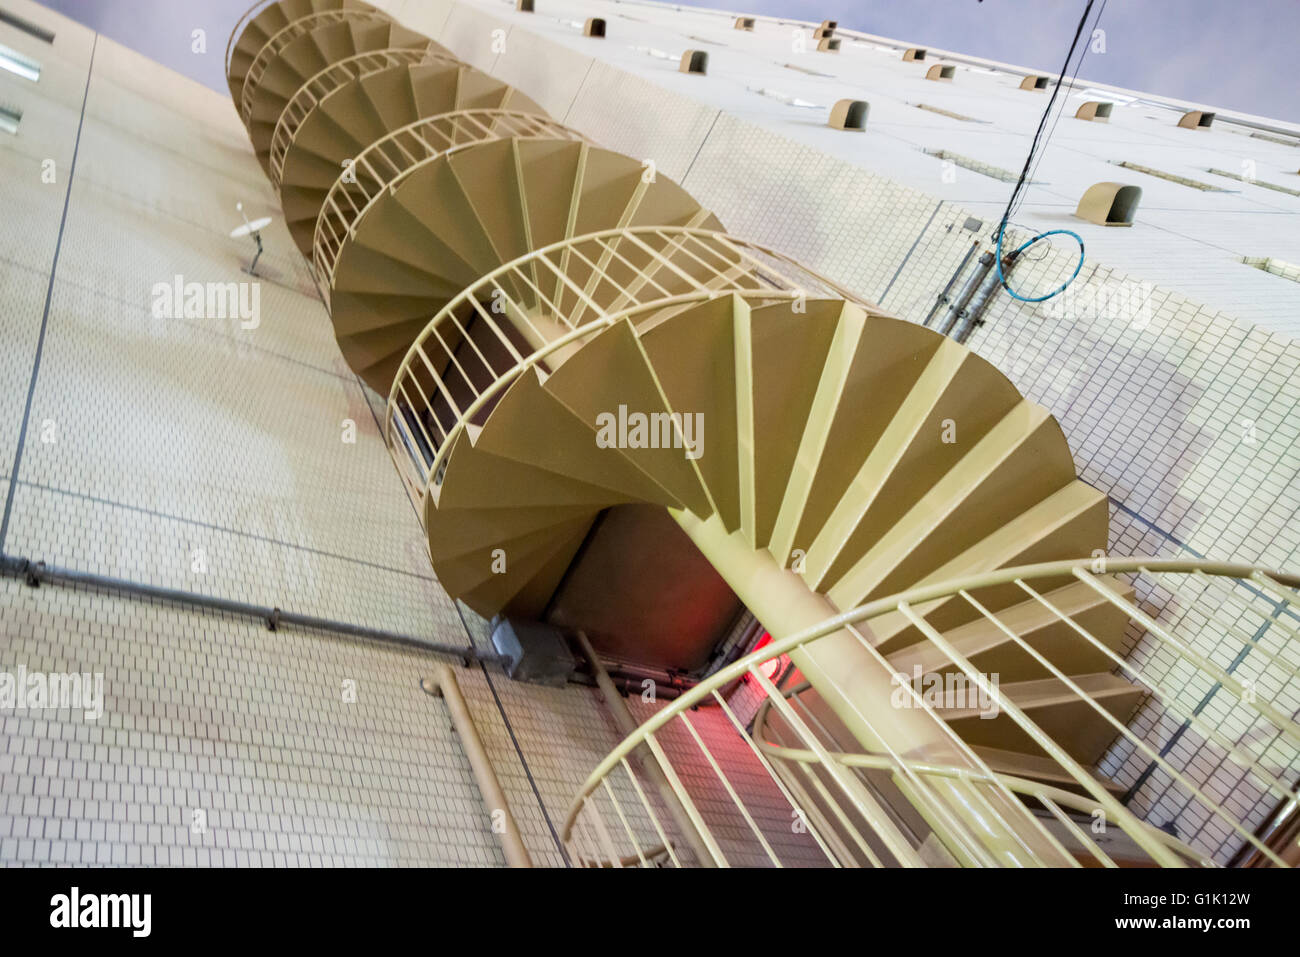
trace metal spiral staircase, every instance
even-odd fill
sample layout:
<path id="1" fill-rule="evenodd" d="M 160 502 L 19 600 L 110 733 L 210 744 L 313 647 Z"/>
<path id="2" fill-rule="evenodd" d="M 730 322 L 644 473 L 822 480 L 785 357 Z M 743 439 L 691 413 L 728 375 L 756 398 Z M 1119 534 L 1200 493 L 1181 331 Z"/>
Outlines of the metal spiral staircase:
<path id="1" fill-rule="evenodd" d="M 526 98 L 359 1 L 284 0 L 249 11 L 226 51 L 231 95 L 282 201 L 292 235 L 324 286 L 339 346 L 353 370 L 388 399 L 385 439 L 426 529 L 431 563 L 443 587 L 482 615 L 541 616 L 600 514 L 632 504 L 664 509 L 775 639 L 654 714 L 592 773 L 564 832 L 578 860 L 595 865 L 757 862 L 828 862 L 836 866 L 1210 864 L 1208 856 L 1131 814 L 1099 766 L 1119 747 L 1145 753 L 1246 843 L 1262 841 L 1129 725 L 1137 709 L 1164 708 L 1261 781 L 1264 795 L 1289 800 L 1296 776 L 1259 746 L 1232 741 L 1184 701 L 1183 686 L 1214 680 L 1272 732 L 1255 740 L 1300 743 L 1294 712 L 1241 681 L 1194 636 L 1179 636 L 1149 612 L 1135 579 L 1154 570 L 1220 586 L 1233 575 L 1292 610 L 1296 579 L 1246 568 L 1095 559 L 1107 547 L 1107 496 L 1080 481 L 1059 424 L 982 358 L 931 330 L 896 319 L 782 255 L 726 234 L 715 216 L 650 166 L 593 145 Z M 697 704 L 744 748 L 765 811 L 756 814 L 698 730 Z M 715 771 L 723 799 L 703 805 L 681 770 L 682 759 Z M 1255 637 L 1256 661 L 1267 656 L 1285 685 L 1300 661 L 1294 644 L 1274 648 Z M 935 702 L 896 675 L 939 675 L 950 693 Z M 1182 667 L 1158 676 L 1145 663 L 1152 643 L 1181 657 Z M 675 762 L 661 742 L 675 728 L 688 743 Z M 742 677 L 753 702 L 726 695 Z"/>

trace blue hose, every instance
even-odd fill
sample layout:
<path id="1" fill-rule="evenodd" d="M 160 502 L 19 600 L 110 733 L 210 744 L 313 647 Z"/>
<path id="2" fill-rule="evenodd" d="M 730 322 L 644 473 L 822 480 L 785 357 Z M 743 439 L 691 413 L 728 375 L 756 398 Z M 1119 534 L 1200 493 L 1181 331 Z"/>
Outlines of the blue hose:
<path id="1" fill-rule="evenodd" d="M 1005 220 L 1000 224 L 995 255 L 996 275 L 1001 285 L 1011 297 L 1022 302 L 1033 303 L 1042 302 L 1063 292 L 1080 273 L 1085 257 L 1084 241 L 1077 233 L 1064 229 L 1057 229 L 1039 233 L 1018 247 L 1011 255 L 1018 255 L 1037 242 L 1053 235 L 1062 234 L 1074 238 L 1079 244 L 1079 259 L 1071 276 L 1058 288 L 1044 295 L 1036 297 L 1027 297 L 1019 294 L 1009 286 L 1002 270 L 1002 247 L 1006 224 Z"/>

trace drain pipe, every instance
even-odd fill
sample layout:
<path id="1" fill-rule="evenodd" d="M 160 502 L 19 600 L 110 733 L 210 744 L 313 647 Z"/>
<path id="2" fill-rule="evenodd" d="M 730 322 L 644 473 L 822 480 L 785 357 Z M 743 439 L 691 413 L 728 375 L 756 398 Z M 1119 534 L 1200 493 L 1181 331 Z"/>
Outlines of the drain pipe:
<path id="1" fill-rule="evenodd" d="M 995 257 L 993 252 L 987 251 L 979 258 L 977 267 L 965 284 L 957 298 L 949 307 L 937 331 L 944 336 L 948 335 L 963 315 L 971 300 L 985 280 L 994 263 Z"/>
<path id="2" fill-rule="evenodd" d="M 939 309 L 950 302 L 949 295 L 953 287 L 967 267 L 968 263 L 979 248 L 980 244 L 977 239 L 965 253 L 957 268 L 951 276 L 928 313 L 922 325 L 929 327 Z"/>
<path id="3" fill-rule="evenodd" d="M 504 820 L 504 828 L 499 832 L 500 842 L 508 864 L 513 868 L 532 868 L 532 862 L 489 757 L 479 736 L 471 714 L 451 668 L 443 663 L 435 667 L 432 677 L 421 680 L 420 686 L 428 695 L 443 697 L 472 769 L 481 795 L 496 830 L 496 816 L 499 812 Z"/>
<path id="4" fill-rule="evenodd" d="M 185 606 L 223 612 L 259 620 L 272 632 L 286 625 L 378 641 L 458 658 L 467 664 L 473 661 L 505 665 L 507 660 L 494 653 L 487 654 L 465 645 L 448 645 L 431 642 L 414 636 L 328 619 L 192 592 L 155 586 L 46 564 L 16 557 L 0 555 L 0 575 L 21 579 L 32 588 L 45 584 L 77 585 L 164 601 Z"/>
<path id="5" fill-rule="evenodd" d="M 954 331 L 952 337 L 957 343 L 965 344 L 975 328 L 983 324 L 982 315 L 1003 284 L 1010 276 L 1019 257 L 1014 250 L 1004 258 L 1002 264 L 1002 279 L 995 272 L 987 277 L 967 308 L 963 310 L 960 316 L 960 323 Z"/>
<path id="6" fill-rule="evenodd" d="M 655 786 L 681 835 L 694 852 L 698 863 L 704 867 L 716 867 L 714 856 L 707 847 L 657 760 L 643 743 L 628 756 Z M 634 734 L 639 726 L 583 631 L 576 631 L 576 638 L 597 682 L 610 714 L 620 732 L 626 736 Z"/>

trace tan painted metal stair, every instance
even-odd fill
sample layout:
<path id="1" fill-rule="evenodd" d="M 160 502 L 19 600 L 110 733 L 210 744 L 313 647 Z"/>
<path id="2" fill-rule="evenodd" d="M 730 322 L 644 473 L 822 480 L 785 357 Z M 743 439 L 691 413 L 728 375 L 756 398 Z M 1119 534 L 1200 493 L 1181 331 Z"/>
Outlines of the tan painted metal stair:
<path id="1" fill-rule="evenodd" d="M 329 297 L 338 345 L 352 368 L 376 390 L 387 393 L 394 373 L 417 335 L 454 295 L 486 274 L 540 246 L 614 226 L 654 224 L 718 227 L 718 221 L 665 176 L 647 183 L 642 163 L 574 140 L 513 138 L 454 146 L 417 167 L 373 201 L 340 246 Z M 534 309 L 546 292 L 522 289 L 505 279 L 503 293 L 519 292 L 521 304 Z M 565 303 L 574 297 L 556 278 L 549 293 Z M 581 285 L 583 264 L 573 262 L 574 282 Z"/>
<path id="2" fill-rule="evenodd" d="M 302 254 L 312 256 L 318 219 L 330 190 L 368 198 L 412 169 L 415 164 L 460 143 L 534 128 L 521 122 L 530 115 L 545 119 L 540 108 L 516 90 L 466 65 L 443 61 L 391 66 L 352 80 L 323 96 L 294 131 L 281 164 L 280 196 L 290 230 Z M 335 206 L 347 211 L 349 204 L 340 196 Z M 340 237 L 351 223 L 336 225 Z M 501 120 L 507 115 L 515 124 Z"/>
<path id="3" fill-rule="evenodd" d="M 980 356 L 929 329 L 896 319 L 777 253 L 722 233 L 717 218 L 679 186 L 637 160 L 600 148 L 545 115 L 535 103 L 363 4 L 334 0 L 281 0 L 252 17 L 228 51 L 228 82 L 257 154 L 279 188 L 292 235 L 322 281 L 340 350 L 354 372 L 389 399 L 383 427 L 394 461 L 422 517 L 433 568 L 445 590 L 481 614 L 541 615 L 601 511 L 639 504 L 665 508 L 762 620 L 768 612 L 790 632 L 865 604 L 876 609 L 860 630 L 846 627 L 790 654 L 810 683 L 806 695 L 765 690 L 778 709 L 796 703 L 870 750 L 864 767 L 894 768 L 899 791 L 938 833 L 950 814 L 965 814 L 961 780 L 997 784 L 989 808 L 1004 830 L 949 849 L 965 864 L 1054 860 L 1062 845 L 1024 816 L 1025 804 L 1075 785 L 1113 810 L 1112 785 L 1087 776 L 1147 692 L 1114 671 L 1133 609 L 1124 581 L 1058 571 L 1040 578 L 1032 598 L 1013 575 L 981 583 L 977 597 L 941 585 L 1022 566 L 1084 559 L 1107 548 L 1108 500 L 1079 479 L 1059 424 Z M 881 716 L 878 693 L 891 671 L 950 675 L 975 667 L 1001 676 L 1005 712 L 989 720 L 968 703 L 942 705 L 916 717 Z M 930 794 L 899 756 L 942 764 Z M 917 858 L 882 822 L 878 833 L 901 862 Z M 1152 856 L 1168 864 L 1177 854 L 1147 840 Z M 848 758 L 819 755 L 824 768 Z"/>

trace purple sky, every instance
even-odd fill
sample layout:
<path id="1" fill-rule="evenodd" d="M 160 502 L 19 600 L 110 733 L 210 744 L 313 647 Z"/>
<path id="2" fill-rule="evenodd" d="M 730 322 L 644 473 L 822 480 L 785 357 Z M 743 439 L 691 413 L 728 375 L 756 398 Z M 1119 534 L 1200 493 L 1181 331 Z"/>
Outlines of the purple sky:
<path id="1" fill-rule="evenodd" d="M 1106 53 L 1089 52 L 1080 75 L 1087 79 L 1300 123 L 1300 59 L 1294 50 L 1300 33 L 1300 0 L 1109 0 L 1100 23 L 1105 32 Z M 740 0 L 743 12 L 810 20 L 835 19 L 848 28 L 1053 72 L 1059 69 L 1085 0 Z M 43 0 L 48 5 L 223 93 L 222 59 L 228 32 L 252 0 Z M 190 32 L 201 27 L 207 31 L 208 49 L 204 56 L 190 52 Z M 727 6 L 717 0 L 674 0 L 684 6 Z M 546 0 L 537 0 L 537 10 L 544 13 Z"/>

